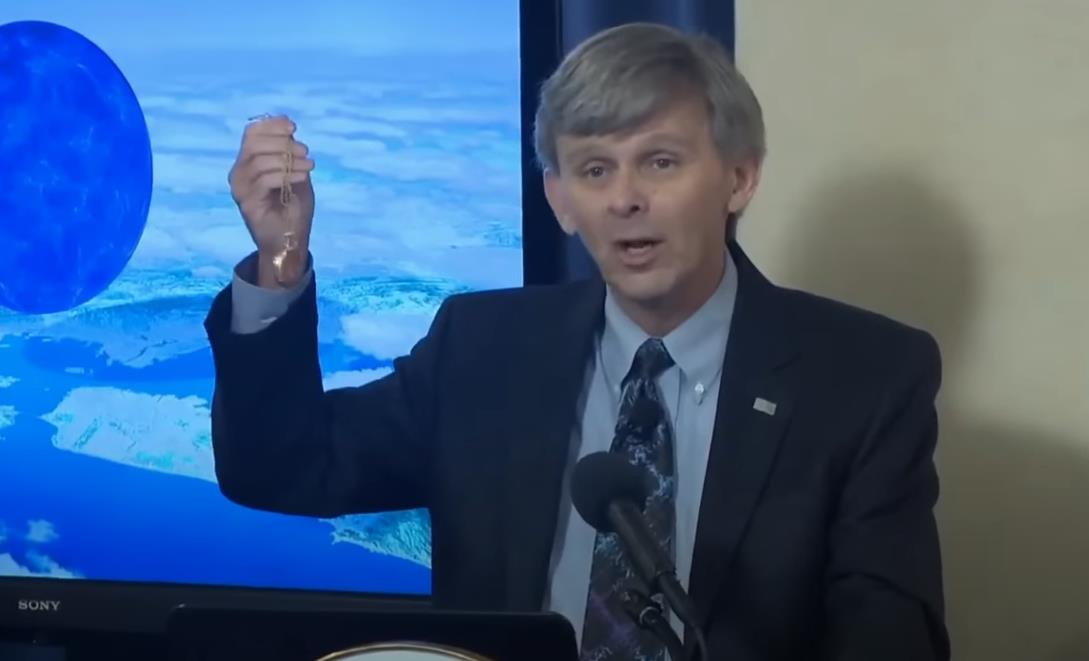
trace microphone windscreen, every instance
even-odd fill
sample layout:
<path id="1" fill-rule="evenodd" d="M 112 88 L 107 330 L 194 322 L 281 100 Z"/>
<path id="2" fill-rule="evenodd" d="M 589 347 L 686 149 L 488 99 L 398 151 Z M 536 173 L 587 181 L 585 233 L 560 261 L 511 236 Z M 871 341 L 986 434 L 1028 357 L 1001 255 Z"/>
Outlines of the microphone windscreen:
<path id="1" fill-rule="evenodd" d="M 652 477 L 648 471 L 631 463 L 621 454 L 610 452 L 596 452 L 583 457 L 575 466 L 571 483 L 571 492 L 573 504 L 580 515 L 589 525 L 602 532 L 613 532 L 608 516 L 609 505 L 614 501 L 625 500 L 634 503 L 640 511 L 653 490 Z"/>

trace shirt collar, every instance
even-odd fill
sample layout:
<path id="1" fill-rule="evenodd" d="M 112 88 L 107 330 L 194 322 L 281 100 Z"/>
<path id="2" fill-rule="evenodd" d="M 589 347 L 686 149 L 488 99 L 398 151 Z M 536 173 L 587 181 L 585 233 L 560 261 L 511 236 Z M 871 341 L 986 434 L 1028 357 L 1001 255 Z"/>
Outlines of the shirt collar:
<path id="1" fill-rule="evenodd" d="M 699 384 L 707 385 L 722 369 L 737 292 L 737 268 L 727 250 L 724 275 L 713 295 L 690 317 L 662 339 L 672 358 L 685 377 Z M 610 288 L 607 288 L 604 306 L 605 322 L 601 346 L 603 367 L 609 382 L 618 388 L 630 368 L 637 350 L 650 336 L 621 310 Z"/>

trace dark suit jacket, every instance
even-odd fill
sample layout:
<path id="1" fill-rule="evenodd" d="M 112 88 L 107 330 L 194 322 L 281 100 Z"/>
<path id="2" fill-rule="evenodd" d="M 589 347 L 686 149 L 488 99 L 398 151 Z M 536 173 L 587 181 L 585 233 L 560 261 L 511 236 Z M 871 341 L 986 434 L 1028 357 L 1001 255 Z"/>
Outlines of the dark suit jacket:
<path id="1" fill-rule="evenodd" d="M 741 661 L 820 659 L 872 661 L 948 659 L 939 548 L 933 513 L 939 487 L 932 458 L 938 430 L 934 403 L 940 379 L 940 354 L 931 336 L 876 315 L 769 283 L 734 243 L 730 246 L 740 278 L 700 513 L 690 584 L 714 658 Z M 217 374 L 212 416 L 216 467 L 222 491 L 233 500 L 255 508 L 317 516 L 429 507 L 433 525 L 433 598 L 440 608 L 536 611 L 543 604 L 568 446 L 595 333 L 603 324 L 603 284 L 594 281 L 453 296 L 442 305 L 426 337 L 394 364 L 394 373 L 360 388 L 323 392 L 318 359 L 314 286 L 284 316 L 254 336 L 230 333 L 230 289 L 217 296 L 206 323 Z M 753 408 L 757 397 L 776 404 L 773 416 Z"/>

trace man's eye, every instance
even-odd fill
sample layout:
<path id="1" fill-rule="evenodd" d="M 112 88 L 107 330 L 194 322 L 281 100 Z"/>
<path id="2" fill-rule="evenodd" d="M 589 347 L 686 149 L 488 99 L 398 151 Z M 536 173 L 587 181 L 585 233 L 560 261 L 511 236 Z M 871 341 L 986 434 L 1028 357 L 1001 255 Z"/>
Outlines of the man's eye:
<path id="1" fill-rule="evenodd" d="M 654 164 L 655 168 L 660 169 L 669 169 L 675 165 L 675 161 L 670 158 L 661 157 L 654 160 Z"/>
<path id="2" fill-rule="evenodd" d="M 584 171 L 584 176 L 591 178 L 599 178 L 605 174 L 605 169 L 601 166 L 591 166 Z"/>

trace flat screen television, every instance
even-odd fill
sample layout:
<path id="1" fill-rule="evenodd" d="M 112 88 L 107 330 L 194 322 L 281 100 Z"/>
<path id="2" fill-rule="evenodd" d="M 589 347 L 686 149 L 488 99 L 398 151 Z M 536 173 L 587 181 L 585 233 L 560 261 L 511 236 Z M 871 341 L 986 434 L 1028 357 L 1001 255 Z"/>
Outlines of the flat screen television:
<path id="1" fill-rule="evenodd" d="M 212 300 L 252 245 L 229 193 L 226 178 L 247 120 L 260 113 L 289 113 L 316 160 L 317 209 L 312 249 L 319 272 L 320 355 L 327 388 L 357 385 L 380 376 L 425 330 L 441 299 L 453 292 L 547 281 L 556 277 L 561 242 L 543 200 L 530 137 L 537 86 L 559 57 L 556 5 L 538 0 L 351 2 L 344 0 L 244 3 L 203 0 L 181 4 L 116 1 L 39 0 L 0 5 L 0 264 L 0 628 L 161 631 L 173 606 L 185 602 L 229 606 L 426 604 L 430 586 L 430 527 L 426 511 L 396 512 L 321 520 L 251 510 L 227 501 L 215 483 L 209 414 L 214 369 L 202 322 Z"/>

